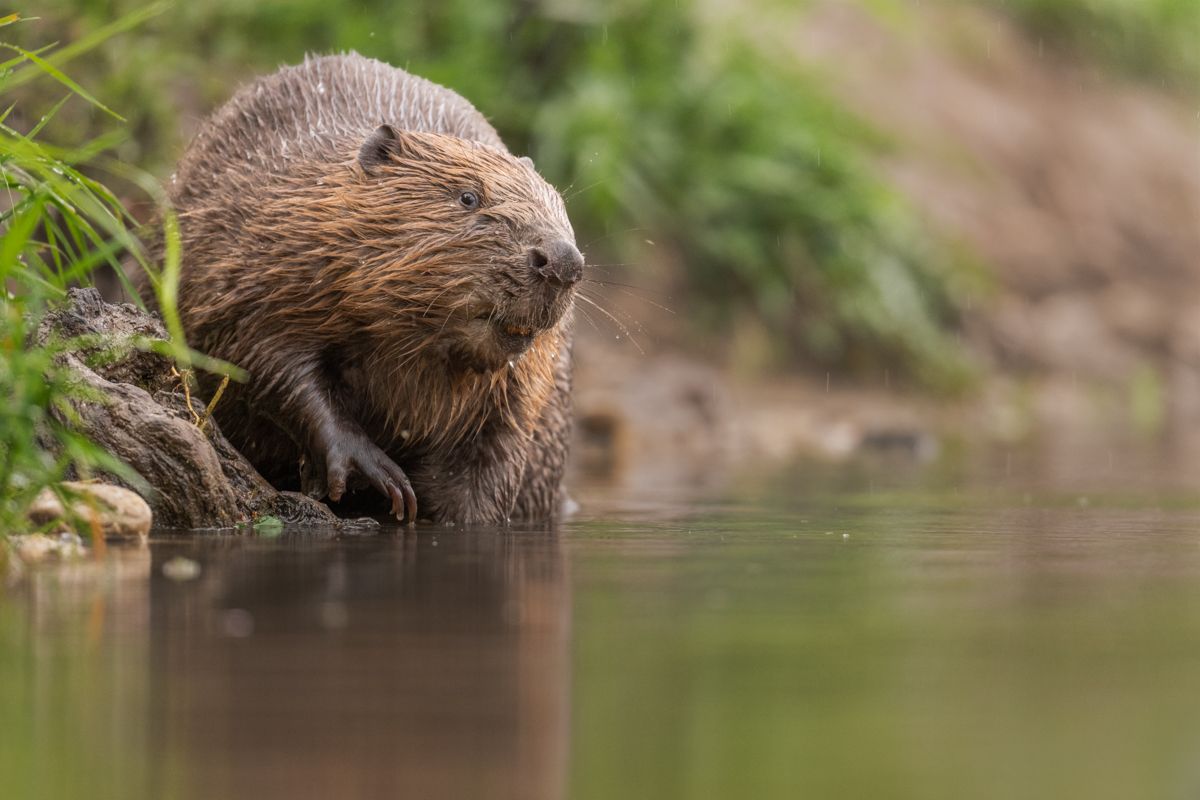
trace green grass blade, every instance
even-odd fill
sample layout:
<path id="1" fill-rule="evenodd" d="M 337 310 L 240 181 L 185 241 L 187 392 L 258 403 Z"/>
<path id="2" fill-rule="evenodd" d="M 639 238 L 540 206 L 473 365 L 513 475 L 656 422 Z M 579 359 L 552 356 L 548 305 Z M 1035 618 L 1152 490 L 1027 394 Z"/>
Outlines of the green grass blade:
<path id="1" fill-rule="evenodd" d="M 58 67 L 106 42 L 116 35 L 125 32 L 162 13 L 168 8 L 169 3 L 156 3 L 133 12 L 109 24 L 89 33 L 77 41 L 58 50 L 48 61 Z M 24 69 L 5 78 L 0 78 L 0 92 L 8 91 L 40 77 L 36 70 Z"/>
<path id="2" fill-rule="evenodd" d="M 34 198 L 30 204 L 8 224 L 0 241 L 0 285 L 21 267 L 20 258 L 35 230 L 43 218 L 44 201 L 40 198 Z"/>
<path id="3" fill-rule="evenodd" d="M 21 54 L 48 75 L 88 102 L 119 120 L 125 121 L 123 117 L 104 104 L 51 63 L 32 52 L 11 44 L 0 42 L 0 47 L 12 50 Z"/>

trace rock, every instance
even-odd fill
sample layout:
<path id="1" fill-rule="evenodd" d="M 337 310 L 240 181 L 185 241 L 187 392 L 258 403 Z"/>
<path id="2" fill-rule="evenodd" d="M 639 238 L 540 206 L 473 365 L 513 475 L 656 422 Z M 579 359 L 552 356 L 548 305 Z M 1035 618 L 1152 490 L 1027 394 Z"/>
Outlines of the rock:
<path id="1" fill-rule="evenodd" d="M 21 562 L 26 565 L 37 564 L 51 559 L 72 560 L 82 558 L 87 552 L 80 537 L 70 531 L 53 535 L 41 534 L 15 535 L 8 538 L 9 551 Z"/>
<path id="2" fill-rule="evenodd" d="M 99 340 L 103 344 L 69 352 L 63 358 L 85 386 L 107 399 L 103 402 L 74 402 L 76 420 L 59 419 L 76 426 L 88 437 L 133 468 L 150 488 L 145 497 L 153 513 L 155 527 L 176 529 L 227 528 L 268 514 L 290 524 L 339 525 L 337 517 L 324 505 L 300 494 L 278 492 L 229 444 L 212 421 L 203 432 L 194 422 L 171 359 L 138 345 L 148 340 L 164 340 L 168 337 L 159 319 L 129 304 L 107 304 L 95 289 L 70 289 L 67 305 L 44 315 L 33 338 L 34 345 L 81 336 Z M 105 476 L 106 481 L 121 484 L 115 477 Z"/>
<path id="3" fill-rule="evenodd" d="M 80 534 L 98 534 L 108 538 L 147 538 L 152 522 L 152 512 L 145 500 L 135 492 L 116 485 L 102 483 L 66 482 L 60 486 L 70 498 L 70 510 L 65 508 L 57 495 L 48 487 L 37 496 L 26 514 L 33 524 L 40 526 L 53 523 L 54 531 L 73 531 Z M 76 530 L 75 526 L 86 526 L 86 530 Z"/>
<path id="4" fill-rule="evenodd" d="M 864 431 L 858 444 L 859 450 L 886 456 L 898 457 L 920 462 L 928 462 L 935 459 L 940 449 L 938 438 L 929 431 L 917 428 L 896 428 L 882 427 L 877 429 Z"/>

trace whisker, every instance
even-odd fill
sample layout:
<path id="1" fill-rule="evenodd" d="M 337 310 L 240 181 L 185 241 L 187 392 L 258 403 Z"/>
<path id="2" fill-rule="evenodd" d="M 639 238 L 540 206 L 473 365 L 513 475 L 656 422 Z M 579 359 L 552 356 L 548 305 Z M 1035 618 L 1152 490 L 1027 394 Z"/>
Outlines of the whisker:
<path id="1" fill-rule="evenodd" d="M 676 312 L 672 309 L 651 299 L 643 293 L 645 291 L 638 287 L 617 283 L 599 281 L 592 279 L 587 279 L 587 282 L 606 287 L 612 288 L 624 294 L 647 303 L 657 308 L 675 316 Z"/>
<path id="2" fill-rule="evenodd" d="M 575 311 L 596 330 L 599 331 L 599 327 L 591 316 L 583 307 L 576 307 Z"/>
<path id="3" fill-rule="evenodd" d="M 640 333 L 646 333 L 645 327 L 637 318 L 627 311 L 619 310 L 612 310 L 604 309 L 610 314 L 620 318 L 628 327 L 633 329 Z M 591 294 L 580 294 L 595 304 L 599 304 L 608 298 L 603 296 Z"/>
<path id="4" fill-rule="evenodd" d="M 564 201 L 568 201 L 573 198 L 600 185 L 605 182 L 605 179 L 600 179 L 578 190 L 572 191 L 573 184 L 561 193 Z"/>
<path id="5" fill-rule="evenodd" d="M 634 285 L 622 283 L 614 281 L 610 281 L 592 278 L 584 278 L 584 282 L 607 287 L 611 286 L 632 289 L 639 289 L 643 288 Z"/>
<path id="6" fill-rule="evenodd" d="M 592 299 L 581 293 L 577 295 L 580 300 L 587 303 L 606 316 L 616 325 L 635 347 L 642 356 L 646 355 L 645 351 L 627 326 L 618 318 L 600 305 Z"/>
<path id="7" fill-rule="evenodd" d="M 560 196 L 567 197 L 578 181 L 573 181 L 565 187 L 558 189 Z"/>
<path id="8" fill-rule="evenodd" d="M 585 275 L 592 273 L 598 273 L 605 277 L 610 277 L 619 272 L 617 268 L 610 269 L 605 267 L 608 265 L 591 265 L 589 264 L 585 266 Z M 589 280 L 591 278 L 585 278 L 585 280 Z M 621 265 L 615 265 L 619 268 Z"/>
<path id="9" fill-rule="evenodd" d="M 636 227 L 628 229 L 611 231 L 601 236 L 586 243 L 578 249 L 582 251 L 587 250 L 597 243 L 614 236 L 631 233 L 644 232 L 650 229 Z"/>

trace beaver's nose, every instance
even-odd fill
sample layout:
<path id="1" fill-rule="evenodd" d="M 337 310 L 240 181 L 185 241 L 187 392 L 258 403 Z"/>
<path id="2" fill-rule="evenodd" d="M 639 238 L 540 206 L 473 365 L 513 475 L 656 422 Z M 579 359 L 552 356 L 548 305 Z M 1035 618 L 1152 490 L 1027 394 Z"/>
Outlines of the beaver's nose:
<path id="1" fill-rule="evenodd" d="M 582 255 L 573 243 L 564 240 L 557 240 L 529 250 L 528 258 L 530 266 L 534 273 L 555 286 L 568 287 L 578 282 L 582 277 L 584 261 Z"/>

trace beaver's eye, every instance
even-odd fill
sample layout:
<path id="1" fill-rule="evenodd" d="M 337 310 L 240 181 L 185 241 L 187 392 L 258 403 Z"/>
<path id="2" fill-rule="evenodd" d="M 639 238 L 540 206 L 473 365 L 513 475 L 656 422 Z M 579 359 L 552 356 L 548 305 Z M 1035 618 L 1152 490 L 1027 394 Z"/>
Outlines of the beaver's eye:
<path id="1" fill-rule="evenodd" d="M 477 194 L 471 191 L 464 191 L 459 196 L 459 201 L 464 208 L 471 210 L 478 208 L 479 204 L 479 199 Z"/>

